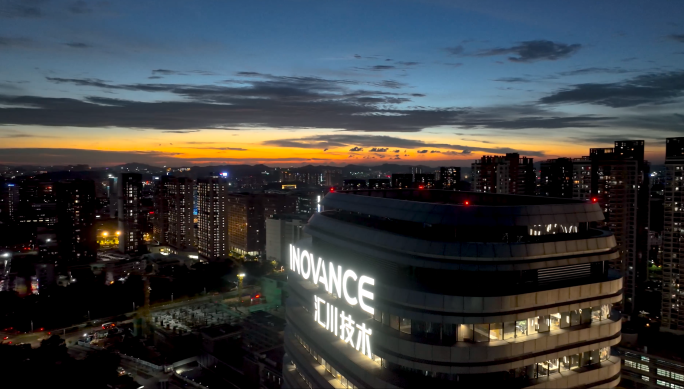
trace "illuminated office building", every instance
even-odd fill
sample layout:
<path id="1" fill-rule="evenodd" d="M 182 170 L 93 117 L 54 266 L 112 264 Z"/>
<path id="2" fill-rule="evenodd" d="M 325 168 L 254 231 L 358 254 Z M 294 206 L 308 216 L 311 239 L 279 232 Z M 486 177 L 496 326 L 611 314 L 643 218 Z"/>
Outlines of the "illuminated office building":
<path id="1" fill-rule="evenodd" d="M 508 387 L 565 388 L 616 387 L 620 379 L 620 359 L 610 354 L 610 348 L 621 341 L 620 315 L 610 307 L 622 299 L 622 277 L 609 269 L 608 262 L 619 255 L 613 233 L 589 227 L 605 217 L 597 204 L 565 199 L 448 191 L 412 190 L 365 190 L 328 193 L 322 201 L 325 210 L 312 216 L 304 230 L 310 237 L 289 246 L 287 324 L 285 336 L 284 388 L 363 388 Z"/>

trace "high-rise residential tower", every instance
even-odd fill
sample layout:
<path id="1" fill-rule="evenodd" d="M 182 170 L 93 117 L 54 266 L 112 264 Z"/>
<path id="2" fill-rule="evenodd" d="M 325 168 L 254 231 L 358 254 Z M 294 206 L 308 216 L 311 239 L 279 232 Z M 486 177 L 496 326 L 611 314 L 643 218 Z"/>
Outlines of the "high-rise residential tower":
<path id="1" fill-rule="evenodd" d="M 74 180 L 55 183 L 57 218 L 57 247 L 61 260 L 67 263 L 90 261 L 96 257 L 97 249 L 95 219 L 96 204 L 95 183 L 91 180 Z"/>
<path id="2" fill-rule="evenodd" d="M 168 245 L 178 250 L 184 250 L 193 247 L 194 243 L 193 203 L 194 183 L 191 178 L 182 177 L 162 176 L 155 188 L 154 201 L 154 222 L 153 237 L 163 245 Z"/>
<path id="3" fill-rule="evenodd" d="M 619 273 L 609 270 L 608 262 L 619 256 L 613 232 L 590 227 L 605 217 L 598 204 L 567 199 L 434 190 L 361 190 L 329 193 L 322 201 L 326 211 L 315 214 L 303 230 L 311 236 L 290 246 L 285 338 L 284 388 L 473 388 L 537 388 L 614 388 L 620 380 L 620 358 L 611 355 L 610 348 L 621 341 L 621 317 L 610 306 L 622 300 L 622 279 Z"/>
<path id="4" fill-rule="evenodd" d="M 684 226 L 684 137 L 666 139 L 666 175 L 664 196 L 663 263 L 662 300 L 661 313 L 662 317 L 661 330 L 684 334 L 684 284 Z"/>
<path id="5" fill-rule="evenodd" d="M 143 239 L 142 190 L 142 175 L 138 173 L 121 173 L 118 179 L 118 188 L 117 192 L 118 196 L 118 221 L 120 234 L 119 237 L 119 250 L 124 253 L 136 255 L 145 251 L 145 244 Z"/>
<path id="6" fill-rule="evenodd" d="M 439 180 L 442 188 L 450 190 L 454 189 L 458 189 L 461 178 L 461 167 L 439 167 Z"/>
<path id="7" fill-rule="evenodd" d="M 552 159 L 541 162 L 540 169 L 540 178 L 538 188 L 538 194 L 542 196 L 565 198 L 573 198 L 573 163 L 571 159 L 567 158 L 559 158 L 557 159 Z"/>
<path id="8" fill-rule="evenodd" d="M 198 231 L 197 240 L 197 244 L 199 255 L 203 260 L 211 260 L 227 258 L 229 253 L 228 240 L 228 232 L 226 200 L 228 184 L 226 180 L 218 176 L 212 175 L 213 176 L 198 179 L 197 184 Z"/>
<path id="9" fill-rule="evenodd" d="M 255 255 L 264 251 L 266 242 L 265 237 L 264 196 L 260 194 L 240 193 L 234 193 L 227 196 L 227 208 L 228 220 L 229 242 L 230 250 L 243 254 Z"/>
<path id="10" fill-rule="evenodd" d="M 615 148 L 590 148 L 591 174 L 591 201 L 597 201 L 604 213 L 605 221 L 600 224 L 613 232 L 622 256 L 611 262 L 611 267 L 621 272 L 624 278 L 624 298 L 622 310 L 626 316 L 634 315 L 639 308 L 638 296 L 640 286 L 646 279 L 646 267 L 648 255 L 648 205 L 649 200 L 648 185 L 648 165 L 644 159 L 644 141 L 615 141 Z"/>
<path id="11" fill-rule="evenodd" d="M 534 195 L 536 191 L 536 177 L 532 158 L 524 157 L 521 158 L 518 153 L 508 153 L 504 156 L 484 156 L 472 164 L 471 182 L 473 191 L 477 192 L 526 195 Z"/>

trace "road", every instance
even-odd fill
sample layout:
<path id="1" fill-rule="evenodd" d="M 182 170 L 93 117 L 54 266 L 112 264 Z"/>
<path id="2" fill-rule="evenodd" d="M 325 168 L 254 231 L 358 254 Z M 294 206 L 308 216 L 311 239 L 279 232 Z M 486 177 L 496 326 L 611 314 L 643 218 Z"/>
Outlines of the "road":
<path id="1" fill-rule="evenodd" d="M 60 335 L 67 342 L 67 346 L 74 344 L 83 334 L 88 333 L 101 328 L 101 323 L 108 322 L 121 315 L 120 315 L 88 321 L 65 328 L 56 329 L 41 331 L 36 331 L 32 333 L 14 334 L 8 332 L 0 331 L 0 340 L 7 336 L 8 338 L 5 342 L 12 342 L 13 344 L 24 343 L 29 343 L 34 347 L 40 346 L 40 341 L 50 336 L 48 333 Z M 214 300 L 217 301 L 228 299 L 237 296 L 237 290 L 233 290 L 222 294 L 213 295 L 213 294 L 175 302 L 170 302 L 152 305 L 150 311 L 158 311 L 202 303 Z M 242 294 L 253 293 L 259 290 L 257 287 L 245 287 Z M 122 314 L 130 318 L 135 315 L 138 311 L 133 311 Z M 72 329 L 78 327 L 78 331 L 68 332 L 64 332 L 68 329 Z M 93 326 L 85 326 L 94 321 L 100 324 Z M 119 323 L 129 322 L 131 320 Z"/>

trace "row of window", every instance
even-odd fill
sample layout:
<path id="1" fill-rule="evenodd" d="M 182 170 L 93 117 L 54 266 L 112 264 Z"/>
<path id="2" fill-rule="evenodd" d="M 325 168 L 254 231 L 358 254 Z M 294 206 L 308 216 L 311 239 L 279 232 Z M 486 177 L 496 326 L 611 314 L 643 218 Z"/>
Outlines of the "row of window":
<path id="1" fill-rule="evenodd" d="M 656 380 L 657 385 L 659 385 L 670 388 L 675 389 L 684 389 L 684 386 L 679 385 L 660 380 Z M 643 376 L 647 378 L 646 381 L 648 381 L 648 378 L 650 377 Z"/>
<path id="2" fill-rule="evenodd" d="M 599 349 L 570 355 L 559 358 L 537 363 L 514 369 L 508 370 L 509 378 L 523 380 L 536 379 L 553 375 L 595 364 L 605 361 L 610 357 L 610 351 L 609 347 Z M 421 376 L 454 381 L 458 380 L 458 374 L 439 373 L 410 368 L 381 359 L 382 366 L 391 370 L 395 370 L 406 371 Z"/>
<path id="3" fill-rule="evenodd" d="M 610 315 L 610 304 L 600 306 L 534 317 L 522 320 L 499 323 L 471 324 L 449 324 L 412 320 L 375 309 L 374 319 L 384 325 L 401 332 L 415 337 L 429 339 L 441 344 L 450 345 L 456 342 L 487 342 L 493 340 L 507 340 L 524 337 L 538 333 L 543 333 L 609 319 Z"/>
<path id="4" fill-rule="evenodd" d="M 333 378 L 339 380 L 343 388 L 354 389 L 359 389 L 353 383 L 347 380 L 347 378 L 342 375 L 323 358 L 315 351 L 309 347 L 307 343 L 301 339 L 299 335 L 295 334 L 295 337 L 299 342 L 313 357 L 317 362 L 324 366 L 326 371 L 331 374 Z"/>

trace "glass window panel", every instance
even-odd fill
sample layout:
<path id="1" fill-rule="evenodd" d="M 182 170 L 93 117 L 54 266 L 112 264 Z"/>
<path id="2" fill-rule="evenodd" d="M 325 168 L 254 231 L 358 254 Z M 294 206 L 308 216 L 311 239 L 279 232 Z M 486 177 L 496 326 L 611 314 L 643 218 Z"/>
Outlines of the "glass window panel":
<path id="1" fill-rule="evenodd" d="M 537 333 L 538 329 L 538 323 L 539 317 L 534 317 L 534 318 L 527 319 L 528 323 L 527 335 L 532 335 Z"/>
<path id="2" fill-rule="evenodd" d="M 423 338 L 426 337 L 426 323 L 427 322 L 423 321 L 412 320 L 412 335 L 414 336 Z"/>
<path id="3" fill-rule="evenodd" d="M 456 328 L 456 324 L 444 324 L 442 330 L 442 344 L 447 345 L 453 345 L 456 341 L 456 334 L 457 330 Z"/>
<path id="4" fill-rule="evenodd" d="M 599 321 L 603 319 L 601 315 L 601 308 L 600 306 L 598 307 L 592 307 L 592 321 L 594 322 Z"/>
<path id="5" fill-rule="evenodd" d="M 382 321 L 383 325 L 389 326 L 390 324 L 390 317 L 389 313 L 385 312 L 382 312 Z"/>
<path id="6" fill-rule="evenodd" d="M 552 331 L 557 330 L 561 328 L 560 324 L 561 322 L 561 315 L 560 313 L 550 314 L 550 330 Z"/>
<path id="7" fill-rule="evenodd" d="M 520 321 L 516 321 L 516 337 L 520 337 L 525 336 L 527 335 L 527 331 L 528 321 L 526 320 L 518 320 Z"/>
<path id="8" fill-rule="evenodd" d="M 570 361 L 569 366 L 570 364 L 570 369 L 576 369 L 580 367 L 580 355 L 578 354 L 573 354 L 569 356 Z"/>
<path id="9" fill-rule="evenodd" d="M 608 359 L 610 355 L 609 350 L 610 350 L 609 347 L 605 347 L 600 349 L 600 356 L 599 354 L 600 361 L 604 361 Z"/>
<path id="10" fill-rule="evenodd" d="M 515 330 L 516 326 L 514 321 L 510 321 L 512 322 L 505 322 L 504 325 L 504 340 L 512 339 L 515 338 Z"/>
<path id="11" fill-rule="evenodd" d="M 570 364 L 571 361 L 570 356 L 565 356 L 561 358 L 560 359 L 560 372 L 564 372 L 570 370 L 571 365 Z"/>
<path id="12" fill-rule="evenodd" d="M 490 340 L 503 340 L 503 323 L 491 323 L 490 326 L 490 332 L 489 334 Z"/>
<path id="13" fill-rule="evenodd" d="M 559 372 L 559 359 L 552 359 L 548 361 L 549 371 L 550 374 L 557 373 Z"/>
<path id="14" fill-rule="evenodd" d="M 441 323 L 427 322 L 426 325 L 426 337 L 429 339 L 441 339 Z"/>
<path id="15" fill-rule="evenodd" d="M 400 323 L 400 331 L 403 333 L 410 334 L 411 332 L 411 319 L 403 318 L 401 318 Z"/>
<path id="16" fill-rule="evenodd" d="M 606 304 L 601 307 L 602 312 L 601 316 L 604 320 L 610 317 L 610 305 L 608 304 Z"/>
<path id="17" fill-rule="evenodd" d="M 586 366 L 591 364 L 591 359 L 592 355 L 590 354 L 593 352 L 589 351 L 581 354 L 580 365 L 582 366 Z"/>
<path id="18" fill-rule="evenodd" d="M 375 309 L 374 314 L 374 320 L 379 321 L 377 322 L 382 322 L 382 311 Z"/>
<path id="19" fill-rule="evenodd" d="M 475 324 L 474 327 L 474 338 L 475 342 L 485 342 L 489 341 L 489 324 Z"/>
<path id="20" fill-rule="evenodd" d="M 539 317 L 538 322 L 538 332 L 548 332 L 550 329 L 550 315 L 544 315 Z"/>
<path id="21" fill-rule="evenodd" d="M 580 309 L 581 323 L 582 324 L 586 324 L 591 323 L 591 318 L 592 312 L 591 314 L 591 309 L 587 308 L 583 309 Z"/>
<path id="22" fill-rule="evenodd" d="M 580 324 L 580 315 L 579 310 L 574 310 L 570 312 L 570 324 L 571 326 L 575 326 Z"/>
<path id="23" fill-rule="evenodd" d="M 471 342 L 474 340 L 473 337 L 473 325 L 471 324 L 460 324 L 458 330 L 458 341 L 462 341 Z"/>
<path id="24" fill-rule="evenodd" d="M 537 364 L 531 364 L 533 365 L 526 366 L 526 369 L 524 377 L 531 379 L 533 379 L 537 378 Z"/>
<path id="25" fill-rule="evenodd" d="M 399 317 L 395 315 L 390 315 L 390 326 L 392 329 L 399 330 Z"/>
<path id="26" fill-rule="evenodd" d="M 562 312 L 561 315 L 561 320 L 560 327 L 562 328 L 566 328 L 570 327 L 570 312 Z"/>

